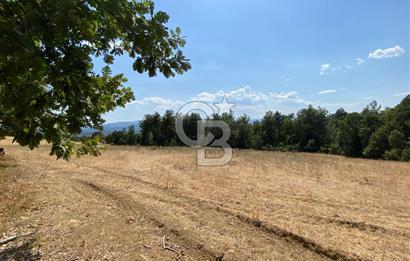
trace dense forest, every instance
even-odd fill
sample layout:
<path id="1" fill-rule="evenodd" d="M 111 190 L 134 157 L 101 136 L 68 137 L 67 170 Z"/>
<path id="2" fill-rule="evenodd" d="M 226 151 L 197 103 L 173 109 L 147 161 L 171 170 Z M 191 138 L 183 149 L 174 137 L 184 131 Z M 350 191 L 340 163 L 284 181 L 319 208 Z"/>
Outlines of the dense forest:
<path id="1" fill-rule="evenodd" d="M 294 114 L 285 115 L 278 112 L 268 111 L 261 120 L 251 121 L 249 117 L 245 115 L 235 118 L 232 113 L 216 114 L 210 118 L 214 120 L 223 120 L 230 126 L 231 132 L 229 143 L 233 148 L 248 149 L 257 149 L 287 151 L 316 152 L 329 153 L 354 157 L 363 157 L 375 159 L 410 161 L 410 95 L 405 98 L 395 107 L 382 110 L 376 101 L 371 102 L 360 112 L 347 112 L 343 109 L 339 109 L 332 115 L 325 108 L 309 106 Z M 183 146 L 175 131 L 175 115 L 173 111 L 166 111 L 163 116 L 158 113 L 145 115 L 137 132 L 134 125 L 127 130 L 117 131 L 103 137 L 108 144 L 125 145 Z M 202 119 L 198 113 L 193 113 L 184 117 L 184 129 L 188 136 L 195 139 L 197 121 Z M 221 130 L 211 130 L 217 139 L 221 134 Z M 103 136 L 97 132 L 93 136 Z"/>

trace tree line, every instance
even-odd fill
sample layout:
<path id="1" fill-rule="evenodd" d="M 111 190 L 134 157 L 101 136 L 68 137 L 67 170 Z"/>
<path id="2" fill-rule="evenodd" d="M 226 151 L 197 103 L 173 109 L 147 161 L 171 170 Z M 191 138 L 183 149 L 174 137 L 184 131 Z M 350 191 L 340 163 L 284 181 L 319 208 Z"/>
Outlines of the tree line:
<path id="1" fill-rule="evenodd" d="M 371 102 L 360 112 L 347 112 L 342 108 L 331 114 L 324 108 L 320 107 L 316 108 L 311 105 L 302 109 L 295 114 L 283 114 L 279 112 L 268 111 L 262 119 L 253 121 L 246 115 L 235 118 L 233 113 L 214 114 L 209 119 L 216 120 L 223 120 L 228 124 L 231 130 L 231 135 L 228 142 L 233 148 L 246 149 L 257 149 L 287 151 L 314 152 L 328 153 L 353 157 L 361 157 L 379 159 L 410 161 L 410 95 L 405 98 L 395 107 L 382 110 L 376 101 Z M 138 131 L 132 125 L 128 130 L 116 131 L 104 137 L 107 143 L 116 145 L 171 146 L 184 146 L 178 138 L 175 129 L 175 120 L 176 116 L 173 111 L 169 110 L 162 115 L 158 113 L 147 114 L 141 122 Z M 184 117 L 184 129 L 188 137 L 196 140 L 197 122 L 202 119 L 199 113 L 192 113 Z M 218 129 L 209 129 L 218 138 L 223 132 Z M 101 132 L 93 134 L 102 136 Z"/>

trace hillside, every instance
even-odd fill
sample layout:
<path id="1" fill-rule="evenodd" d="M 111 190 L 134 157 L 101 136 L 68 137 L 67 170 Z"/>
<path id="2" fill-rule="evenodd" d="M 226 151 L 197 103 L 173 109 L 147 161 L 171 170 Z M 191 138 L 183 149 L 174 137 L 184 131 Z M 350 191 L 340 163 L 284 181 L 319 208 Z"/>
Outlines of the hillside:
<path id="1" fill-rule="evenodd" d="M 105 135 L 107 135 L 115 131 L 118 131 L 127 130 L 129 126 L 135 126 L 136 131 L 137 130 L 139 129 L 140 121 L 128 121 L 124 122 L 119 122 L 111 123 L 107 123 L 103 125 L 103 129 L 102 133 Z M 96 131 L 95 129 L 87 128 L 83 128 L 81 134 L 79 135 L 84 136 L 89 136 Z"/>
<path id="2" fill-rule="evenodd" d="M 207 168 L 195 166 L 195 151 L 187 148 L 146 148 L 110 146 L 99 158 L 86 157 L 68 162 L 57 161 L 48 155 L 49 146 L 43 145 L 35 152 L 13 145 L 5 145 L 8 155 L 0 161 L 1 235 L 27 235 L 0 247 L 0 259 L 5 260 L 19 257 L 52 260 L 103 260 L 298 260 L 406 260 L 410 254 L 410 191 L 410 163 L 354 159 L 320 154 L 267 152 L 248 150 L 235 150 L 233 160 L 227 166 Z"/>

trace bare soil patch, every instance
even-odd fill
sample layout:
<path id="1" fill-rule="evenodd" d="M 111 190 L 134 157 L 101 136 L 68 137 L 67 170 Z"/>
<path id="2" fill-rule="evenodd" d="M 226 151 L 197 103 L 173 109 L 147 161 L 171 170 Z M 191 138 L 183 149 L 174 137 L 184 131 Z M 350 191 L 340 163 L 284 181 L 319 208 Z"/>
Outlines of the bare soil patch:
<path id="1" fill-rule="evenodd" d="M 144 148 L 111 146 L 98 158 L 86 157 L 68 162 L 58 161 L 48 155 L 49 146 L 44 144 L 38 150 L 32 151 L 5 143 L 8 158 L 0 162 L 1 239 L 14 234 L 35 233 L 0 246 L 0 256 L 7 259 L 18 259 L 18 255 L 25 254 L 33 259 L 57 260 L 254 260 L 406 260 L 410 255 L 410 164 L 395 162 L 354 159 L 320 154 L 288 153 L 236 150 L 231 164 L 219 167 L 198 167 L 195 163 L 195 152 L 187 148 Z"/>

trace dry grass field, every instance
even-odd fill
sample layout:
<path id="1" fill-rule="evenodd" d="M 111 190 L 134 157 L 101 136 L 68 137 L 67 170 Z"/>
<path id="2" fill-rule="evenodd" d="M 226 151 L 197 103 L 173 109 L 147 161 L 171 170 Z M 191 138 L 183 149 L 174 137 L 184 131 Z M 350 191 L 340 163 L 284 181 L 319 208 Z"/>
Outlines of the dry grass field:
<path id="1" fill-rule="evenodd" d="M 8 153 L 0 162 L 0 238 L 4 239 L 10 236 L 30 233 L 0 247 L 0 259 L 91 260 L 330 260 L 410 260 L 410 164 L 396 162 L 355 159 L 320 154 L 284 153 L 236 150 L 230 164 L 220 167 L 196 167 L 195 152 L 187 148 L 151 148 L 110 146 L 99 158 L 87 157 L 66 162 L 48 156 L 50 147 L 44 144 L 35 152 L 10 143 L 6 140 L 1 143 Z"/>

